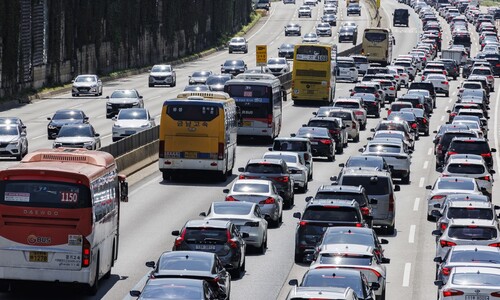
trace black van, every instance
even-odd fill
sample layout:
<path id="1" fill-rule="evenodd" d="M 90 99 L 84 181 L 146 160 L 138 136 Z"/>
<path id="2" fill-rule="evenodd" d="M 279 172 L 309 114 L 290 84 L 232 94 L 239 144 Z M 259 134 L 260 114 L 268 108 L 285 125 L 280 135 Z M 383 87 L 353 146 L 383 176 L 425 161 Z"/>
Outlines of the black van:
<path id="1" fill-rule="evenodd" d="M 397 26 L 396 25 L 408 27 L 409 25 L 409 13 L 407 9 L 395 9 L 393 16 L 393 26 Z"/>

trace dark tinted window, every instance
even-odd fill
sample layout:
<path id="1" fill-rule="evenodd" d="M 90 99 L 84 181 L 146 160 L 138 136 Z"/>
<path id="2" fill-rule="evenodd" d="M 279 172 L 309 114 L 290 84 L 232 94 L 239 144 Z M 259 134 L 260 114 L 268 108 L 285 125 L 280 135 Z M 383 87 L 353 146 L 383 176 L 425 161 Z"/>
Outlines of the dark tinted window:
<path id="1" fill-rule="evenodd" d="M 182 104 L 177 105 L 168 105 L 167 110 L 167 114 L 173 119 L 179 121 L 210 121 L 216 118 L 219 114 L 219 108 L 215 106 L 209 105 L 198 105 Z"/>
<path id="2" fill-rule="evenodd" d="M 451 256 L 449 260 L 451 262 L 467 262 L 488 263 L 493 263 L 500 264 L 500 253 L 498 252 L 477 250 L 472 251 L 453 251 Z"/>
<path id="3" fill-rule="evenodd" d="M 76 126 L 64 125 L 61 129 L 58 135 L 58 137 L 93 137 L 94 135 L 90 126 Z"/>
<path id="4" fill-rule="evenodd" d="M 164 284 L 157 283 L 156 280 L 150 280 L 143 289 L 141 293 L 141 298 L 148 299 L 203 299 L 204 292 L 201 284 L 198 286 L 190 286 L 182 284 L 173 284 L 169 282 Z M 155 284 L 148 284 L 152 282 Z"/>
<path id="5" fill-rule="evenodd" d="M 367 31 L 369 32 L 365 32 L 364 36 L 366 40 L 367 40 L 370 42 L 374 42 L 376 43 L 385 41 L 388 37 L 388 34 L 386 33 L 375 32 L 371 32 Z"/>
<path id="6" fill-rule="evenodd" d="M 389 194 L 389 178 L 385 177 L 377 177 L 349 175 L 347 176 L 342 176 L 341 180 L 341 184 L 344 185 L 358 186 L 360 185 L 364 187 L 367 195 L 384 195 Z"/>
<path id="7" fill-rule="evenodd" d="M 470 207 L 461 208 L 455 207 L 450 207 L 447 214 L 448 218 L 453 219 L 481 219 L 492 220 L 494 216 L 492 211 L 491 209 L 487 209 Z"/>
<path id="8" fill-rule="evenodd" d="M 75 111 L 66 111 L 64 112 L 56 112 L 52 119 L 55 120 L 74 119 L 83 119 L 83 115 L 81 112 Z"/>
<path id="9" fill-rule="evenodd" d="M 337 67 L 340 68 L 355 68 L 355 66 L 354 62 L 340 61 L 337 62 Z"/>
<path id="10" fill-rule="evenodd" d="M 355 86 L 354 88 L 354 92 L 357 93 L 374 93 L 376 92 L 376 88 L 372 86 Z"/>
<path id="11" fill-rule="evenodd" d="M 373 157 L 367 158 L 362 156 L 359 156 L 355 157 L 350 157 L 345 166 L 348 167 L 371 167 L 376 168 L 383 169 L 383 158 L 379 158 Z"/>
<path id="12" fill-rule="evenodd" d="M 223 84 L 230 79 L 231 79 L 230 76 L 209 76 L 207 79 L 206 84 L 208 85 L 212 85 Z"/>
<path id="13" fill-rule="evenodd" d="M 447 166 L 447 171 L 452 173 L 469 174 L 483 174 L 485 170 L 484 166 L 476 164 L 462 163 L 452 163 Z"/>
<path id="14" fill-rule="evenodd" d="M 306 142 L 296 141 L 283 141 L 275 140 L 274 143 L 273 150 L 284 151 L 307 151 L 307 144 Z"/>
<path id="15" fill-rule="evenodd" d="M 338 123 L 334 121 L 318 120 L 310 120 L 307 125 L 307 126 L 312 127 L 321 127 L 331 129 L 339 129 L 340 127 Z"/>
<path id="16" fill-rule="evenodd" d="M 361 234 L 351 233 L 349 230 L 344 232 L 332 233 L 325 234 L 323 239 L 322 244 L 350 244 L 365 245 L 375 247 L 374 238 L 373 236 L 365 234 Z"/>
<path id="17" fill-rule="evenodd" d="M 446 149 L 450 144 L 453 138 L 458 137 L 473 137 L 477 136 L 473 133 L 471 132 L 447 132 L 443 134 L 439 143 L 440 145 L 441 143 L 442 147 Z"/>
<path id="18" fill-rule="evenodd" d="M 438 189 L 450 189 L 469 190 L 474 190 L 475 186 L 475 182 L 470 180 L 464 180 L 456 178 L 453 178 L 449 179 L 441 179 L 437 184 Z"/>
<path id="19" fill-rule="evenodd" d="M 342 221 L 351 222 L 359 222 L 359 216 L 358 212 L 355 208 L 347 207 L 338 207 L 333 205 L 331 206 L 311 206 L 306 209 L 302 218 L 302 219 L 306 220 L 315 221 L 322 221 L 326 222 L 330 221 L 333 222 L 337 221 L 342 222 Z"/>
<path id="20" fill-rule="evenodd" d="M 185 270 L 202 271 L 211 272 L 212 266 L 212 261 L 205 258 L 198 258 L 191 256 L 184 256 L 180 257 L 169 257 L 161 258 L 160 260 L 158 270 L 178 270 L 180 271 Z"/>
<path id="21" fill-rule="evenodd" d="M 350 121 L 354 118 L 352 118 L 352 113 L 350 112 L 335 111 L 331 111 L 329 114 L 330 117 L 336 117 L 340 118 L 344 120 Z"/>
<path id="22" fill-rule="evenodd" d="M 356 200 L 360 206 L 365 206 L 367 205 L 366 201 L 366 197 L 362 194 L 356 193 L 349 193 L 337 191 L 338 192 L 319 192 L 315 195 L 315 199 L 327 199 L 348 200 Z"/>
<path id="23" fill-rule="evenodd" d="M 388 130 L 403 131 L 403 132 L 405 131 L 405 127 L 403 124 L 391 123 L 380 123 L 378 127 L 377 126 L 377 130 Z"/>
<path id="24" fill-rule="evenodd" d="M 453 226 L 449 227 L 448 232 L 448 236 L 451 238 L 461 239 L 476 240 L 488 240 L 497 238 L 497 230 L 493 228 L 487 227 L 480 227 L 474 225 L 470 226 Z"/>
<path id="25" fill-rule="evenodd" d="M 184 237 L 186 242 L 197 242 L 210 241 L 214 241 L 227 242 L 227 230 L 224 228 L 211 228 L 206 227 L 202 228 L 187 228 Z"/>
<path id="26" fill-rule="evenodd" d="M 341 287 L 345 288 L 349 287 L 358 292 L 362 292 L 361 278 L 358 276 L 343 276 L 343 274 L 336 275 L 335 272 L 331 272 L 331 274 L 306 274 L 301 285 L 307 287 Z"/>
<path id="27" fill-rule="evenodd" d="M 260 164 L 251 164 L 247 165 L 246 170 L 246 172 L 253 173 L 263 173 L 276 174 L 280 174 L 283 172 L 282 167 L 281 165 L 271 164 L 267 163 L 264 163 Z"/>
<path id="28" fill-rule="evenodd" d="M 334 103 L 334 107 L 340 107 L 350 109 L 356 109 L 360 108 L 360 107 L 359 103 L 353 102 L 345 102 L 339 101 Z"/>
<path id="29" fill-rule="evenodd" d="M 133 90 L 117 90 L 119 91 L 115 91 L 111 94 L 110 98 L 137 98 L 138 96 L 137 92 Z"/>
<path id="30" fill-rule="evenodd" d="M 490 152 L 488 144 L 485 142 L 481 142 L 473 141 L 475 142 L 463 141 L 453 141 L 450 145 L 449 151 L 451 151 L 461 153 L 479 154 L 488 153 Z"/>
<path id="31" fill-rule="evenodd" d="M 319 260 L 321 264 L 347 265 L 349 265 L 370 266 L 372 261 L 372 257 L 370 256 L 354 256 L 340 255 L 325 253 L 326 254 L 321 254 Z"/>
<path id="32" fill-rule="evenodd" d="M 315 137 L 321 137 L 330 138 L 328 131 L 326 128 L 322 128 L 314 127 L 315 128 L 309 127 L 303 127 L 299 129 L 297 135 L 300 136 L 305 136 L 309 135 Z"/>

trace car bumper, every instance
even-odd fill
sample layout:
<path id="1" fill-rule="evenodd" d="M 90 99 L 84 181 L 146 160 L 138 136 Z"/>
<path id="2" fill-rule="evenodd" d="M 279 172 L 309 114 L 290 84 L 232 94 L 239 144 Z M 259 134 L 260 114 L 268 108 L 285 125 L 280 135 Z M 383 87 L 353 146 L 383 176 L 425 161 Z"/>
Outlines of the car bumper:
<path id="1" fill-rule="evenodd" d="M 244 52 L 248 51 L 248 48 L 244 46 L 230 46 L 229 49 L 229 51 L 239 51 Z"/>
<path id="2" fill-rule="evenodd" d="M 2 144 L 0 146 L 0 157 L 10 157 L 18 155 L 21 153 L 21 149 L 22 147 L 20 143 L 13 144 L 9 144 L 7 143 L 6 145 Z"/>
<path id="3" fill-rule="evenodd" d="M 273 136 L 273 132 L 272 128 L 264 127 L 238 127 L 237 134 L 239 136 L 256 136 L 271 137 Z"/>
<path id="4" fill-rule="evenodd" d="M 115 139 L 124 138 L 142 131 L 147 129 L 149 128 L 123 128 L 119 127 L 121 128 L 113 128 L 112 131 L 112 138 Z"/>
<path id="5" fill-rule="evenodd" d="M 313 145 L 312 148 L 312 153 L 314 157 L 321 156 L 329 156 L 333 154 L 329 145 L 322 146 L 318 145 Z"/>
<path id="6" fill-rule="evenodd" d="M 80 94 L 78 95 L 87 94 L 97 94 L 99 90 L 98 87 L 73 87 L 72 90 L 72 94 Z"/>
<path id="7" fill-rule="evenodd" d="M 158 85 L 165 85 L 172 84 L 173 82 L 173 77 L 169 76 L 165 77 L 160 77 L 150 76 L 149 79 L 149 84 Z"/>

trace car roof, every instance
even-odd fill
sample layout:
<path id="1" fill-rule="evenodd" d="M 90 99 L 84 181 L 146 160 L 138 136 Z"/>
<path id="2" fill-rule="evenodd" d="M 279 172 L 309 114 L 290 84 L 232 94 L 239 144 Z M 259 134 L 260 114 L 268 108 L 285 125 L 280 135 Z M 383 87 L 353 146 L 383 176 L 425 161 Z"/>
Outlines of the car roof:
<path id="1" fill-rule="evenodd" d="M 364 227 L 344 226 L 336 226 L 332 227 L 328 227 L 323 235 L 327 235 L 329 233 L 341 233 L 360 234 L 373 236 L 374 234 L 373 230 L 372 228 Z"/>
<path id="2" fill-rule="evenodd" d="M 362 185 L 357 186 L 343 185 L 322 185 L 319 187 L 317 192 L 339 192 L 358 193 L 362 193 L 363 189 Z"/>
<path id="3" fill-rule="evenodd" d="M 196 258 L 210 259 L 213 260 L 216 254 L 214 253 L 207 252 L 203 251 L 165 251 L 160 255 L 160 259 L 168 257 L 183 257 L 187 259 L 191 257 Z"/>
<path id="4" fill-rule="evenodd" d="M 258 158 L 254 158 L 256 159 L 251 159 L 247 162 L 247 166 L 249 164 L 273 164 L 280 165 L 284 162 L 283 161 L 282 159 L 272 159 Z"/>
<path id="5" fill-rule="evenodd" d="M 224 229 L 229 227 L 230 221 L 226 220 L 212 220 L 208 219 L 210 220 L 191 220 L 187 221 L 185 227 L 193 228 L 194 227 L 215 228 L 220 228 Z"/>
<path id="6" fill-rule="evenodd" d="M 372 168 L 368 169 L 366 168 L 344 168 L 342 176 L 346 175 L 353 176 L 351 175 L 358 176 L 376 176 L 387 177 L 391 175 L 386 171 Z"/>
<path id="7" fill-rule="evenodd" d="M 449 224 L 449 228 L 453 226 L 476 226 L 493 227 L 497 229 L 498 231 L 497 222 L 495 219 L 491 220 L 481 219 L 450 219 Z"/>
<path id="8" fill-rule="evenodd" d="M 450 200 L 452 201 L 448 201 L 448 207 L 465 208 L 492 208 L 492 204 L 491 202 L 479 201 L 466 201 L 460 200 L 456 201 L 454 200 Z"/>
<path id="9" fill-rule="evenodd" d="M 233 183 L 233 187 L 236 184 L 256 184 L 271 185 L 271 181 L 264 179 L 238 179 Z"/>
<path id="10" fill-rule="evenodd" d="M 364 245 L 352 244 L 327 244 L 322 246 L 320 253 L 325 253 L 344 254 L 348 253 L 349 254 L 356 254 L 360 255 L 373 256 L 373 247 L 368 246 Z"/>
<path id="11" fill-rule="evenodd" d="M 327 206 L 346 207 L 359 207 L 359 203 L 355 200 L 351 200 L 333 199 L 314 199 L 313 197 L 313 199 L 307 202 L 307 204 L 306 209 L 311 206 Z"/>
<path id="12" fill-rule="evenodd" d="M 455 252 L 460 251 L 475 251 L 479 250 L 485 252 L 500 252 L 500 248 L 496 247 L 493 247 L 485 245 L 456 245 L 451 248 L 451 251 Z"/>

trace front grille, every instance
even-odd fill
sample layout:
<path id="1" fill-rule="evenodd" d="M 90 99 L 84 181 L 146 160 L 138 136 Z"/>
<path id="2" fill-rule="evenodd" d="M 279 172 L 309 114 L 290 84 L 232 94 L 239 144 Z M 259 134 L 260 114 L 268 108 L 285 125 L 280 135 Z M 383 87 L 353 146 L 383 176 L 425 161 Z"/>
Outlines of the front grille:
<path id="1" fill-rule="evenodd" d="M 83 92 L 87 92 L 91 89 L 88 87 L 81 87 L 77 88 L 79 90 L 77 91 Z"/>
<path id="2" fill-rule="evenodd" d="M 168 77 L 166 76 L 155 76 L 154 79 L 157 80 L 164 80 Z"/>
<path id="3" fill-rule="evenodd" d="M 4 143 L 0 143 L 0 148 L 4 148 L 8 146 L 9 143 L 7 142 L 2 142 Z"/>
<path id="4" fill-rule="evenodd" d="M 134 106 L 131 104 L 112 104 L 112 107 L 116 109 L 121 108 L 130 108 Z"/>
<path id="5" fill-rule="evenodd" d="M 62 142 L 61 147 L 76 148 L 82 148 L 84 147 L 84 143 L 63 143 Z"/>

